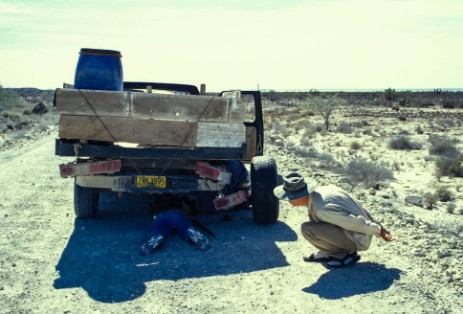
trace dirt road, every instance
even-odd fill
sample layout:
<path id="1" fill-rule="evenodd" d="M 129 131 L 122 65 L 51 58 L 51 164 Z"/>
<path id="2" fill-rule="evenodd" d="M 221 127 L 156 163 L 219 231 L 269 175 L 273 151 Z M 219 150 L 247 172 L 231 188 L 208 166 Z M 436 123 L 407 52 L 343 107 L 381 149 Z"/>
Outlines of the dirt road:
<path id="1" fill-rule="evenodd" d="M 305 210 L 282 204 L 279 222 L 270 226 L 255 226 L 250 211 L 236 212 L 232 221 L 222 221 L 220 215 L 197 217 L 201 222 L 209 227 L 217 236 L 211 239 L 212 249 L 205 252 L 197 250 L 177 237 L 169 239 L 164 248 L 149 257 L 141 256 L 139 250 L 150 224 L 151 216 L 145 198 L 126 198 L 120 200 L 112 195 L 107 195 L 101 199 L 101 216 L 94 220 L 75 220 L 73 210 L 73 180 L 59 178 L 57 164 L 71 160 L 54 156 L 54 139 L 56 134 L 55 129 L 47 135 L 24 141 L 13 147 L 0 151 L 0 313 L 342 313 L 458 313 L 463 307 L 461 290 L 447 281 L 444 272 L 439 279 L 418 256 L 414 255 L 411 237 L 414 231 L 400 231 L 401 224 L 395 221 L 392 212 L 378 216 L 392 224 L 391 228 L 398 240 L 389 245 L 376 238 L 369 252 L 362 253 L 362 259 L 355 268 L 328 271 L 323 266 L 304 263 L 301 256 L 314 250 L 300 237 L 299 224 L 306 220 Z"/>

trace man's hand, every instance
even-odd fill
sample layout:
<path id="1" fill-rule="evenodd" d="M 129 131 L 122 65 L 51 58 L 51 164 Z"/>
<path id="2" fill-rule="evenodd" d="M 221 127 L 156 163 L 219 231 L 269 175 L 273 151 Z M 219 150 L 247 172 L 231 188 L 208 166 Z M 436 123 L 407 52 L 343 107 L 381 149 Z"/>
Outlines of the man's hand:
<path id="1" fill-rule="evenodd" d="M 387 242 L 391 242 L 393 239 L 393 238 L 390 232 L 384 228 L 382 226 L 381 228 L 380 235 L 383 240 Z"/>

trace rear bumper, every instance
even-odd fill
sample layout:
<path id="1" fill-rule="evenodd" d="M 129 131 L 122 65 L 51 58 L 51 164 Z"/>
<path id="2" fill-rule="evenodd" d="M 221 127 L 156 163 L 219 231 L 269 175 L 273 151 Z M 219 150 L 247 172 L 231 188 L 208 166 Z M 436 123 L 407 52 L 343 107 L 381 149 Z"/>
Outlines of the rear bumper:
<path id="1" fill-rule="evenodd" d="M 195 176 L 180 175 L 172 176 L 156 176 L 134 175 L 91 175 L 87 176 L 76 176 L 76 184 L 83 187 L 91 188 L 106 189 L 117 192 L 146 193 L 152 194 L 167 193 L 177 194 L 178 193 L 186 193 L 206 191 L 220 191 L 224 189 L 225 183 L 219 181 L 215 181 Z"/>

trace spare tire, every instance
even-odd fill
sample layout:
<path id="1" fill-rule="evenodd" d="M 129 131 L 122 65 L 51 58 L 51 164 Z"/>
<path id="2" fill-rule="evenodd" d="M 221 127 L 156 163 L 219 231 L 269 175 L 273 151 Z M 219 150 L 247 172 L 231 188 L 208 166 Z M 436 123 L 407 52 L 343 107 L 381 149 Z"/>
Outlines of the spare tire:
<path id="1" fill-rule="evenodd" d="M 279 214 L 279 200 L 273 195 L 273 190 L 278 184 L 278 178 L 276 162 L 272 157 L 257 156 L 252 159 L 251 166 L 251 196 L 254 222 L 258 224 L 272 224 L 277 221 Z"/>

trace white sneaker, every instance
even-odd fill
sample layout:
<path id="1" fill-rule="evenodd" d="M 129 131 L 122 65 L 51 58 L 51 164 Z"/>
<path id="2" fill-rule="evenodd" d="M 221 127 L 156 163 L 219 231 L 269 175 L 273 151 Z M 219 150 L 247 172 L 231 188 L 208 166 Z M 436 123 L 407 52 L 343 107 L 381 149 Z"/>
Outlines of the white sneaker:
<path id="1" fill-rule="evenodd" d="M 187 231 L 189 239 L 200 249 L 203 250 L 207 250 L 209 247 L 209 242 L 208 238 L 199 231 L 194 228 L 190 227 Z"/>
<path id="2" fill-rule="evenodd" d="M 159 247 L 162 242 L 163 242 L 164 238 L 162 235 L 156 235 L 158 236 L 154 236 L 149 239 L 142 245 L 141 250 L 144 255 L 151 255 L 157 247 Z"/>

